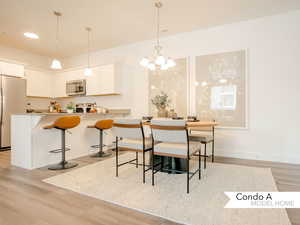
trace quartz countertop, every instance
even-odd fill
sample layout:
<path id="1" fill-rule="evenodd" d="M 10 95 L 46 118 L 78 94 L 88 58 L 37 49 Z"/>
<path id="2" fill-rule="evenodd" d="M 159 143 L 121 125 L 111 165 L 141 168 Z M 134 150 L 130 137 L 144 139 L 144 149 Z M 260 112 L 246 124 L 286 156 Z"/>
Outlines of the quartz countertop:
<path id="1" fill-rule="evenodd" d="M 41 115 L 41 116 L 45 115 L 49 116 L 54 115 L 52 116 L 63 115 L 103 115 L 120 114 L 130 114 L 131 110 L 129 109 L 107 109 L 109 110 L 105 113 L 65 113 L 67 112 L 56 113 L 44 112 L 38 113 L 35 112 L 31 113 L 27 113 L 13 114 L 16 115 Z"/>

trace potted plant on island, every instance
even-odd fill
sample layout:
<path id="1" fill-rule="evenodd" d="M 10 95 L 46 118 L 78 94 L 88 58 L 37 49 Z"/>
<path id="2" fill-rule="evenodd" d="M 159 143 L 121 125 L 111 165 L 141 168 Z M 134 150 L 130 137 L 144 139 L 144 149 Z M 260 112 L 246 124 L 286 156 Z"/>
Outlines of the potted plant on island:
<path id="1" fill-rule="evenodd" d="M 75 104 L 73 102 L 69 102 L 71 103 L 68 103 L 66 107 L 67 113 L 74 113 L 75 109 Z"/>
<path id="2" fill-rule="evenodd" d="M 157 95 L 151 100 L 153 105 L 155 105 L 158 111 L 158 117 L 168 117 L 168 112 L 166 108 L 168 107 L 170 102 L 172 102 L 167 98 L 169 98 L 167 94 L 163 92 L 160 92 L 162 93 Z"/>

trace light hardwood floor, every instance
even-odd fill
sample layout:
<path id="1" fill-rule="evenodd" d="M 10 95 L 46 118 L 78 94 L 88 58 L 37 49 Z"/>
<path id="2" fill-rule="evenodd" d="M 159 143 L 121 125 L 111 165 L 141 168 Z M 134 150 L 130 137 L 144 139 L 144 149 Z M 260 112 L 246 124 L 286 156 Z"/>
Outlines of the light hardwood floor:
<path id="1" fill-rule="evenodd" d="M 10 151 L 0 152 L 0 225 L 99 225 L 171 225 L 175 223 L 156 217 L 118 206 L 85 196 L 44 183 L 41 180 L 65 171 L 50 171 L 45 168 L 30 171 L 11 166 L 10 163 Z M 260 167 L 267 167 L 271 168 L 279 191 L 300 191 L 300 165 L 283 164 L 263 161 L 245 160 L 229 158 L 216 157 L 216 162 Z M 288 209 L 287 211 L 290 219 L 293 225 L 300 225 L 300 209 Z M 82 167 L 91 163 L 99 161 L 99 159 L 84 157 L 76 160 Z"/>

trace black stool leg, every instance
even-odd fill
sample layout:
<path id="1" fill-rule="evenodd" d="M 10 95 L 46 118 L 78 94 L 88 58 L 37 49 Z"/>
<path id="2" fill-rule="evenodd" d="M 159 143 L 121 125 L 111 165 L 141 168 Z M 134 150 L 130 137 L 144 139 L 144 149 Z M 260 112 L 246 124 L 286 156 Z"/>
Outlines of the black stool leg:
<path id="1" fill-rule="evenodd" d="M 99 131 L 99 152 L 91 156 L 94 157 L 107 157 L 111 155 L 111 153 L 104 152 L 103 149 L 103 131 L 101 128 Z"/>
<path id="2" fill-rule="evenodd" d="M 206 150 L 207 144 L 205 143 L 204 157 L 204 169 L 206 169 L 206 163 L 207 155 Z"/>
<path id="3" fill-rule="evenodd" d="M 50 166 L 48 169 L 51 170 L 60 170 L 72 168 L 77 166 L 79 164 L 75 163 L 67 162 L 65 159 L 66 146 L 65 145 L 65 131 L 67 130 L 63 129 L 60 131 L 62 131 L 61 140 L 61 146 L 62 150 L 61 151 L 62 155 L 62 159 L 60 163 L 55 165 Z"/>

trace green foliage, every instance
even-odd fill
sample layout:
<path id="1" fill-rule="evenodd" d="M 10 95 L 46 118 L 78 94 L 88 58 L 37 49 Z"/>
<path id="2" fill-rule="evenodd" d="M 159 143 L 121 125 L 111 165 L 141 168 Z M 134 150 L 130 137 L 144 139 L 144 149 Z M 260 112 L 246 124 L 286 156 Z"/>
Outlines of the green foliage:
<path id="1" fill-rule="evenodd" d="M 160 93 L 162 94 L 157 95 L 152 99 L 151 100 L 152 104 L 156 106 L 159 109 L 163 109 L 167 107 L 171 101 L 169 99 L 168 95 L 166 93 L 162 92 Z"/>

